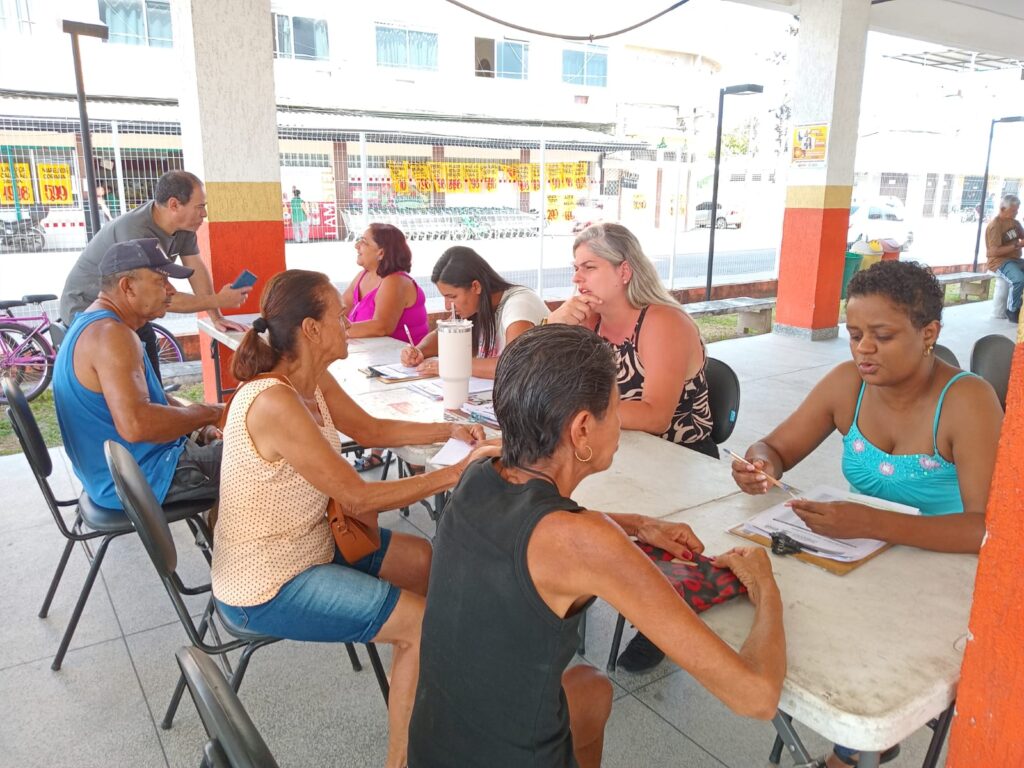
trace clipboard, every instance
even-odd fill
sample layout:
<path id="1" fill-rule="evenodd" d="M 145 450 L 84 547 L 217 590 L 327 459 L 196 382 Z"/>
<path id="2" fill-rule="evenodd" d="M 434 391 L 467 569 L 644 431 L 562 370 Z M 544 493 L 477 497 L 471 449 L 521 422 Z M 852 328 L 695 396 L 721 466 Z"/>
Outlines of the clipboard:
<path id="1" fill-rule="evenodd" d="M 892 547 L 892 543 L 887 543 L 869 555 L 859 560 L 847 562 L 842 562 L 825 558 L 806 552 L 802 552 L 784 556 L 794 558 L 818 567 L 836 575 L 844 576 Z M 771 541 L 768 537 L 743 531 L 744 522 L 728 529 L 727 532 L 771 549 Z"/>
<path id="2" fill-rule="evenodd" d="M 372 366 L 367 366 L 369 367 L 357 369 L 368 378 L 374 378 L 386 384 L 406 383 L 431 378 L 435 378 L 438 376 L 431 374 L 427 374 L 409 377 L 388 377 L 377 374 L 374 370 Z"/>

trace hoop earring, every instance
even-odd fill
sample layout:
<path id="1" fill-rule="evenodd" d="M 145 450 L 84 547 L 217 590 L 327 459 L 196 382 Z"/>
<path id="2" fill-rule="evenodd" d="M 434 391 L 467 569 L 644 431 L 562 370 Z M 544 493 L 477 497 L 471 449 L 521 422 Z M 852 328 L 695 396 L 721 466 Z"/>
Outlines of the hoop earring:
<path id="1" fill-rule="evenodd" d="M 590 445 L 586 446 L 589 451 L 589 455 L 585 458 L 580 457 L 578 453 L 574 449 L 574 455 L 577 461 L 584 463 L 590 462 L 592 460 L 594 451 Z"/>

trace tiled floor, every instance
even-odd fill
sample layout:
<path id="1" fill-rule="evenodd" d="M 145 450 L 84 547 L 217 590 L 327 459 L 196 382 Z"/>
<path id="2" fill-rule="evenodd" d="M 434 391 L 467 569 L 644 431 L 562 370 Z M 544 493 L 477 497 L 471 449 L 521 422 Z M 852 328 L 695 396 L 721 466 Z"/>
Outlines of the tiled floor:
<path id="1" fill-rule="evenodd" d="M 48 668 L 86 571 L 85 556 L 75 551 L 47 620 L 35 616 L 63 545 L 22 456 L 0 458 L 0 736 L 0 767 L 196 766 L 205 735 L 187 695 L 171 731 L 158 728 L 177 674 L 172 651 L 188 641 L 138 539 L 125 535 L 112 545 L 61 672 Z M 342 647 L 284 642 L 256 651 L 240 696 L 281 763 L 288 766 L 379 766 L 385 743 L 385 712 L 371 670 L 353 674 Z M 605 766 L 676 766 L 745 768 L 765 765 L 773 734 L 769 725 L 734 717 L 683 672 L 667 661 L 647 675 L 616 674 L 616 699 L 605 740 Z M 826 370 L 849 355 L 845 339 L 813 343 L 772 335 L 716 343 L 709 351 L 735 368 L 742 383 L 742 409 L 731 445 L 741 450 L 787 415 Z M 989 303 L 947 309 L 942 341 L 966 364 L 974 338 L 995 332 L 1012 337 L 1012 325 L 989 318 Z M 835 435 L 788 477 L 799 486 L 837 478 L 840 445 Z M 608 605 L 596 604 L 588 620 L 587 661 L 604 667 L 615 616 Z M 179 530 L 180 572 L 187 583 L 201 582 L 208 571 L 184 530 Z M 407 521 L 393 511 L 382 516 L 383 524 L 429 538 L 435 528 L 423 509 L 417 506 Z M 919 766 L 931 732 L 923 729 L 908 740 L 894 766 Z M 70 473 L 62 453 L 55 450 L 55 482 L 65 497 L 71 495 Z M 803 729 L 811 753 L 824 753 L 825 741 Z"/>

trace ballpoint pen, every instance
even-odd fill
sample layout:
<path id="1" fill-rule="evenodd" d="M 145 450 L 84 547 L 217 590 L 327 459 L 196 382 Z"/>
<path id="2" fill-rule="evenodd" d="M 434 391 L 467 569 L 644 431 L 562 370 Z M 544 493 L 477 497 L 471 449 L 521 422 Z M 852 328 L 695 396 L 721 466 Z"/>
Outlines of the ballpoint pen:
<path id="1" fill-rule="evenodd" d="M 407 324 L 402 324 L 408 341 L 413 348 L 417 347 L 413 341 L 410 330 Z"/>
<path id="2" fill-rule="evenodd" d="M 764 476 L 769 482 L 788 493 L 792 498 L 797 499 L 800 497 L 792 486 L 777 479 L 766 472 L 761 471 L 760 474 Z M 732 458 L 745 464 L 753 466 L 751 461 L 743 457 L 728 449 L 725 449 L 726 453 Z"/>

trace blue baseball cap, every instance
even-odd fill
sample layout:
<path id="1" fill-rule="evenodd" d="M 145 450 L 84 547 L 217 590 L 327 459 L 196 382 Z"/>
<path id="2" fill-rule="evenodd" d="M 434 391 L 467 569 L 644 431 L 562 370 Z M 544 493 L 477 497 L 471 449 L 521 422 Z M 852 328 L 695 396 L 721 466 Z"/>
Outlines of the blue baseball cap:
<path id="1" fill-rule="evenodd" d="M 121 242 L 113 244 L 104 255 L 99 266 L 100 275 L 105 276 L 142 268 L 150 269 L 170 277 L 181 279 L 190 277 L 195 273 L 193 269 L 176 263 L 168 259 L 156 238 L 147 238 Z"/>

